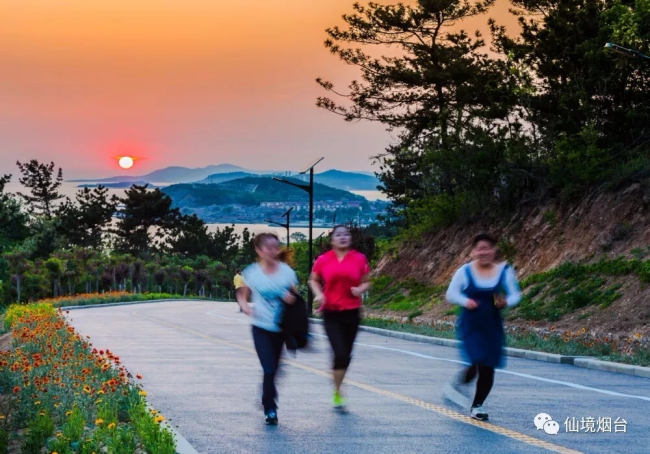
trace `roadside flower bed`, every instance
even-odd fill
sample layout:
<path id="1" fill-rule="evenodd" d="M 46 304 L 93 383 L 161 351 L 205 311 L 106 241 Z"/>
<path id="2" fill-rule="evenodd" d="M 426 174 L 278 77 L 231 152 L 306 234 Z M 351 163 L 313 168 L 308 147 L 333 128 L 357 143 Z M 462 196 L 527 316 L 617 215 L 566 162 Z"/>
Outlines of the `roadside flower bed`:
<path id="1" fill-rule="evenodd" d="M 26 306 L 13 305 L 6 311 L 12 333 L 13 351 L 0 351 L 0 454 L 7 453 L 39 454 L 43 452 L 62 454 L 134 454 L 175 454 L 175 442 L 171 433 L 162 423 L 165 417 L 147 408 L 144 392 L 138 382 L 121 364 L 119 356 L 108 350 L 99 350 L 70 326 L 60 310 L 45 302 Z"/>

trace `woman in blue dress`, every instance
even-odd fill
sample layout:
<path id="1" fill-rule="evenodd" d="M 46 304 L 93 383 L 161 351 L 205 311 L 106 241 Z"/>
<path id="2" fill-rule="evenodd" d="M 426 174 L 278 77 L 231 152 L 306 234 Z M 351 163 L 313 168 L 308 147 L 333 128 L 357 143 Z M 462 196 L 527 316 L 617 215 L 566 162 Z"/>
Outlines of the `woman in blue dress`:
<path id="1" fill-rule="evenodd" d="M 514 269 L 510 264 L 497 262 L 497 244 L 495 239 L 487 234 L 479 234 L 472 241 L 472 261 L 460 267 L 452 279 L 446 295 L 447 300 L 462 307 L 458 323 L 458 334 L 463 346 L 463 353 L 470 366 L 461 372 L 460 377 L 445 388 L 444 394 L 447 399 L 465 408 L 469 408 L 469 384 L 478 376 L 475 395 L 470 408 L 472 418 L 480 420 L 488 420 L 488 415 L 483 405 L 493 385 L 495 368 L 503 366 L 504 329 L 501 314 L 502 308 L 516 306 L 522 298 Z"/>

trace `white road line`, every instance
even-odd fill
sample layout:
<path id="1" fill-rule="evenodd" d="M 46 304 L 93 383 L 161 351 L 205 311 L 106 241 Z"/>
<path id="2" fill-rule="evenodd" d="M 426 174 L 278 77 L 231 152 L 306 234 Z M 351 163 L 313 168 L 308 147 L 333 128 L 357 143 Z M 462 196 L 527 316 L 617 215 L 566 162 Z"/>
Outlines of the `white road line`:
<path id="1" fill-rule="evenodd" d="M 613 391 L 590 387 L 570 382 L 555 380 L 507 370 L 497 369 L 497 373 L 507 374 L 539 381 L 566 386 L 571 388 L 595 392 L 612 396 L 637 399 L 650 402 L 650 397 L 620 393 Z M 385 350 L 401 353 L 420 358 L 432 360 L 448 362 L 463 365 L 470 365 L 463 361 L 437 357 L 407 350 L 361 343 L 355 341 L 355 346 Z M 209 311 L 207 314 L 219 318 L 232 320 L 243 323 L 249 323 L 247 320 L 219 315 Z M 326 338 L 326 336 L 318 333 L 311 333 L 314 337 Z"/>

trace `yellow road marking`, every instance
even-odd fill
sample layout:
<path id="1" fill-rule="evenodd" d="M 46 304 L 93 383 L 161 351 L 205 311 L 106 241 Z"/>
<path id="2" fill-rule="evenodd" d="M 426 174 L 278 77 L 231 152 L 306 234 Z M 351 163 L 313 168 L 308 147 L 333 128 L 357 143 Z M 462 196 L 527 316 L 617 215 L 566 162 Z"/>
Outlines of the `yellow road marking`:
<path id="1" fill-rule="evenodd" d="M 351 380 L 345 379 L 346 384 L 380 395 L 404 402 L 436 413 L 466 424 L 508 437 L 515 440 L 560 454 L 583 454 L 578 451 L 541 440 L 519 432 L 474 419 L 468 416 L 438 405 L 382 389 L 371 385 Z M 251 353 L 256 354 L 254 349 L 229 341 L 215 337 L 152 317 L 136 313 L 133 314 L 156 322 L 197 336 L 227 346 Z M 330 373 L 291 360 L 283 359 L 281 362 L 325 378 L 332 378 Z"/>

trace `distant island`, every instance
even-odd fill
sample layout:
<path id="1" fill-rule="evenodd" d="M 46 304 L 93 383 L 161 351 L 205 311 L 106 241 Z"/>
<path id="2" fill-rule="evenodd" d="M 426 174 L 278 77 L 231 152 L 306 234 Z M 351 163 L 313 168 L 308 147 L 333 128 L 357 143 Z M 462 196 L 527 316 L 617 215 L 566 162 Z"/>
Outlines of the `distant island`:
<path id="1" fill-rule="evenodd" d="M 99 184 L 109 187 L 118 188 L 128 188 L 128 183 L 141 185 L 146 183 L 160 185 L 191 183 L 202 184 L 216 184 L 248 177 L 275 175 L 284 177 L 289 176 L 292 172 L 282 171 L 255 171 L 229 164 L 221 164 L 202 168 L 169 167 L 155 171 L 145 175 L 135 176 L 122 175 L 104 179 L 94 179 L 70 180 L 74 183 L 84 183 L 84 187 L 94 187 Z M 380 183 L 375 176 L 366 172 L 346 172 L 338 170 L 330 170 L 315 174 L 315 182 L 335 188 L 348 191 L 371 191 L 376 190 Z M 294 175 L 293 178 L 304 181 L 305 175 Z"/>
<path id="2" fill-rule="evenodd" d="M 174 205 L 186 214 L 195 214 L 208 223 L 263 223 L 265 219 L 278 219 L 284 212 L 293 206 L 292 222 L 306 222 L 308 218 L 308 194 L 300 189 L 274 180 L 270 177 L 248 176 L 214 184 L 200 183 L 172 185 L 161 189 L 173 199 Z M 354 220 L 362 224 L 372 223 L 378 215 L 385 212 L 388 204 L 382 201 L 370 202 L 365 198 L 347 191 L 335 188 L 319 183 L 314 184 L 314 210 L 316 222 L 330 225 L 334 222 L 342 222 Z M 300 179 L 286 178 L 298 184 L 305 184 Z"/>

